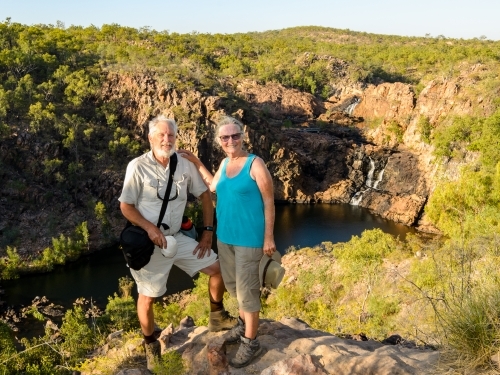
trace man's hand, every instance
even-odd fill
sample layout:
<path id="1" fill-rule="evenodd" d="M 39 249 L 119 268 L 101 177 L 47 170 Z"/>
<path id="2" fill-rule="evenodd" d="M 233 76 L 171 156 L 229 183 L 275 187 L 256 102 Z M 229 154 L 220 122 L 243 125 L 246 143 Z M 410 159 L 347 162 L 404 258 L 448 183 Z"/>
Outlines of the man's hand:
<path id="1" fill-rule="evenodd" d="M 155 245 L 156 245 L 163 249 L 166 248 L 167 244 L 165 237 L 165 236 L 158 227 L 153 224 L 149 226 L 148 227 L 147 232 L 149 237 Z"/>
<path id="2" fill-rule="evenodd" d="M 212 240 L 213 232 L 211 231 L 203 231 L 201 238 L 197 247 L 194 249 L 193 254 L 199 253 L 197 257 L 200 259 L 203 258 L 207 255 L 208 256 L 210 256 L 212 250 L 211 249 Z"/>

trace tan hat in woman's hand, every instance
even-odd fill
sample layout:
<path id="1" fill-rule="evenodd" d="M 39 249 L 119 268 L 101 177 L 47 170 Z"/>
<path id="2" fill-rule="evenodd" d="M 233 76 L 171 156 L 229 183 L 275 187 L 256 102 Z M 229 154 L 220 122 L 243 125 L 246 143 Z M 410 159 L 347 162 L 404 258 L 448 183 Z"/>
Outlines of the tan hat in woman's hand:
<path id="1" fill-rule="evenodd" d="M 283 278 L 285 273 L 285 269 L 281 265 L 281 256 L 279 252 L 275 251 L 270 258 L 266 253 L 262 256 L 259 266 L 259 275 L 261 287 L 268 287 L 276 289 L 279 285 Z"/>

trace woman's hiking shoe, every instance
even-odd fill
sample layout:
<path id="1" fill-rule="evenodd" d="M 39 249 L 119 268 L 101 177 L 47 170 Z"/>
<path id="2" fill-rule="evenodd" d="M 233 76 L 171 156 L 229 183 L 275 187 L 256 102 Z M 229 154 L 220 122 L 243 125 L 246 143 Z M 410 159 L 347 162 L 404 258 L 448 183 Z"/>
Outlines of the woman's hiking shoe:
<path id="1" fill-rule="evenodd" d="M 144 344 L 145 351 L 147 364 L 147 369 L 151 371 L 154 369 L 155 365 L 159 362 L 161 355 L 161 348 L 160 343 L 158 340 L 148 344 Z"/>
<path id="2" fill-rule="evenodd" d="M 216 332 L 224 330 L 228 330 L 234 327 L 237 323 L 237 319 L 233 317 L 225 310 L 220 310 L 222 311 L 210 312 L 208 327 L 210 332 Z"/>
<path id="3" fill-rule="evenodd" d="M 248 364 L 260 354 L 262 353 L 262 349 L 258 340 L 256 339 L 252 340 L 245 337 L 241 335 L 241 343 L 239 348 L 235 356 L 229 363 L 232 367 L 239 368 L 247 366 Z"/>
<path id="4" fill-rule="evenodd" d="M 230 331 L 225 334 L 224 335 L 224 341 L 229 344 L 238 342 L 240 339 L 240 337 L 244 336 L 245 332 L 245 323 L 240 319 L 242 318 L 238 317 L 237 322 L 237 324 L 232 327 Z"/>

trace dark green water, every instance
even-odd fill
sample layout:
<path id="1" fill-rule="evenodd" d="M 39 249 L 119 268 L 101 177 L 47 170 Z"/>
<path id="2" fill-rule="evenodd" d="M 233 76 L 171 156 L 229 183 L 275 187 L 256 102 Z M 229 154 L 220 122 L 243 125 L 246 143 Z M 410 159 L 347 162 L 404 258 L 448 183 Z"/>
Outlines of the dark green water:
<path id="1" fill-rule="evenodd" d="M 84 257 L 76 262 L 46 274 L 26 276 L 20 279 L 1 282 L 6 293 L 5 300 L 9 306 L 29 305 L 35 296 L 45 296 L 52 302 L 69 308 L 78 297 L 91 299 L 102 308 L 106 305 L 107 297 L 118 291 L 118 279 L 130 274 L 124 262 L 121 252 L 115 247 Z M 371 214 L 366 209 L 345 204 L 333 205 L 328 204 L 310 205 L 296 204 L 298 205 L 276 205 L 275 240 L 279 251 L 284 254 L 287 248 L 293 245 L 297 247 L 313 246 L 324 241 L 339 242 L 346 242 L 354 235 L 359 236 L 364 230 L 378 228 L 385 232 L 404 237 L 412 229 L 408 227 L 385 220 Z M 167 286 L 169 295 L 190 288 L 194 285 L 190 278 L 175 266 L 170 275 Z"/>

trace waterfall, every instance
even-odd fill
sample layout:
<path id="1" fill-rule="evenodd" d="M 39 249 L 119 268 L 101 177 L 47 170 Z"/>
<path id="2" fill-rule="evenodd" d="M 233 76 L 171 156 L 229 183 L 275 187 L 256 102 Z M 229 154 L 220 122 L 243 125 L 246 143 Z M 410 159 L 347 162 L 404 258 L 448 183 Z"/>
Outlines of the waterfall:
<path id="1" fill-rule="evenodd" d="M 375 189 L 377 189 L 378 184 L 382 181 L 383 175 L 385 170 L 385 166 L 379 173 L 376 181 L 374 182 L 373 187 Z"/>
<path id="2" fill-rule="evenodd" d="M 355 193 L 354 195 L 349 202 L 349 204 L 356 206 L 357 206 L 361 203 L 363 196 L 363 194 L 369 189 L 364 189 L 366 190 L 361 190 Z"/>
<path id="3" fill-rule="evenodd" d="M 352 114 L 355 108 L 360 101 L 360 99 L 356 98 L 354 98 L 352 102 L 344 109 L 344 112 L 350 116 L 352 116 Z"/>
<path id="4" fill-rule="evenodd" d="M 385 166 L 377 175 L 375 182 L 373 179 L 376 169 L 374 160 L 370 156 L 369 158 L 370 167 L 367 176 L 365 183 L 366 189 L 360 190 L 354 194 L 349 203 L 349 204 L 357 206 L 361 203 L 364 193 L 370 189 L 378 190 L 377 188 L 380 182 L 382 181 L 385 170 Z"/>
<path id="5" fill-rule="evenodd" d="M 349 204 L 357 206 L 359 205 L 362 199 L 363 192 L 359 191 L 354 194 L 354 195 L 351 199 L 349 203 Z"/>
<path id="6" fill-rule="evenodd" d="M 370 168 L 368 172 L 366 182 L 365 181 L 366 186 L 371 187 L 372 187 L 372 183 L 373 177 L 375 170 L 375 164 L 372 158 L 370 156 L 369 158 L 370 164 Z"/>

